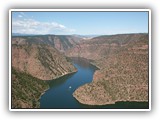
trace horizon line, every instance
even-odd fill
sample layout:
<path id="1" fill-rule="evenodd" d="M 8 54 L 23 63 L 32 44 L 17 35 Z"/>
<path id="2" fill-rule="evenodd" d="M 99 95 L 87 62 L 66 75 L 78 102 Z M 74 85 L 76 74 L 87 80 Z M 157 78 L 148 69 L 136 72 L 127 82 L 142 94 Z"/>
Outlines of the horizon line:
<path id="1" fill-rule="evenodd" d="M 137 33 L 136 32 L 133 32 L 133 33 L 113 33 L 113 34 L 50 34 L 49 32 L 48 34 L 28 34 L 28 33 L 11 33 L 13 35 L 13 34 L 18 34 L 23 36 L 23 35 L 28 35 L 29 36 L 30 35 L 36 36 L 36 35 L 42 35 L 43 36 L 43 35 L 65 35 L 65 36 L 69 36 L 69 35 L 81 35 L 81 36 L 90 36 L 91 35 L 91 36 L 98 36 L 98 35 L 101 35 L 102 36 L 102 35 L 120 35 L 120 34 L 150 34 L 148 32 L 137 32 Z M 16 36 L 16 35 L 15 35 Z M 18 35 L 17 36 L 18 36 Z"/>

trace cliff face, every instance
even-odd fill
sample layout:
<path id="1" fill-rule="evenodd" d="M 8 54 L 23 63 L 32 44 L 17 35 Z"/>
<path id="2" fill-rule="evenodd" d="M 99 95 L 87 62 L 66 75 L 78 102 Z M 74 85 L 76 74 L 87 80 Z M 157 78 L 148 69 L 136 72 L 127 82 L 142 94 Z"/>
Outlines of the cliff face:
<path id="1" fill-rule="evenodd" d="M 148 34 L 127 34 L 125 35 L 103 36 L 95 38 L 82 44 L 76 46 L 67 51 L 65 55 L 72 57 L 83 57 L 89 59 L 94 60 L 92 63 L 100 68 L 100 70 L 96 71 L 94 75 L 93 82 L 80 87 L 74 92 L 73 96 L 80 102 L 84 104 L 94 105 L 98 105 L 113 104 L 118 101 L 148 101 L 148 66 L 149 68 L 148 59 Z"/>
<path id="2" fill-rule="evenodd" d="M 12 44 L 24 45 L 25 44 L 36 44 L 49 45 L 57 49 L 58 51 L 63 52 L 70 48 L 71 48 L 75 45 L 79 43 L 82 39 L 82 38 L 74 36 L 68 35 L 37 35 L 35 36 L 19 36 L 15 37 L 17 36 L 12 37 Z"/>
<path id="3" fill-rule="evenodd" d="M 90 40 L 85 41 L 87 42 L 80 43 L 76 45 L 70 49 L 69 49 L 65 52 L 66 56 L 71 57 L 82 57 L 93 60 L 99 60 L 104 58 L 105 57 L 110 57 L 108 56 L 113 54 L 112 53 L 118 52 L 120 48 L 121 50 L 126 46 L 128 46 L 129 49 L 130 44 L 138 44 L 138 42 L 144 39 L 147 40 L 148 35 L 146 34 L 121 34 L 123 35 L 118 35 L 102 36 L 96 37 Z M 143 44 L 142 42 L 141 44 Z M 145 44 L 147 44 L 146 42 Z"/>
<path id="4" fill-rule="evenodd" d="M 15 69 L 20 71 L 32 75 L 32 76 L 42 80 L 51 80 L 69 73 L 77 71 L 76 70 L 76 69 L 61 53 L 51 46 L 49 45 L 29 44 L 31 45 L 26 44 L 22 45 L 13 44 L 12 47 L 12 65 Z"/>

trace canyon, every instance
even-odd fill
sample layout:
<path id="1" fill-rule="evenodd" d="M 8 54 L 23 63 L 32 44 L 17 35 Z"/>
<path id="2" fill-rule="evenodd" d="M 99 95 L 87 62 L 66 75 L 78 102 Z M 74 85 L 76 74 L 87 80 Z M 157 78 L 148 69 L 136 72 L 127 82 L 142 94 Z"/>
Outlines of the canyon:
<path id="1" fill-rule="evenodd" d="M 120 35 L 104 36 L 100 36 L 92 39 L 84 43 L 77 45 L 66 52 L 66 55 L 70 57 L 81 57 L 89 59 L 93 65 L 97 66 L 101 70 L 97 70 L 94 75 L 92 82 L 84 85 L 78 88 L 73 94 L 73 95 L 80 103 L 90 105 L 99 105 L 114 104 L 119 101 L 143 101 L 148 102 L 148 67 L 149 69 L 148 62 L 149 57 L 148 54 L 148 34 L 122 34 Z"/>
<path id="2" fill-rule="evenodd" d="M 34 77 L 29 80 L 36 79 L 36 81 L 46 80 L 33 85 L 40 86 L 45 85 L 44 89 L 40 93 L 48 88 L 47 84 L 44 82 L 47 80 L 52 80 L 68 74 L 76 72 L 77 70 L 73 65 L 70 58 L 74 57 L 77 58 L 84 58 L 89 60 L 91 64 L 99 68 L 94 74 L 93 79 L 91 83 L 87 83 L 79 87 L 74 91 L 73 95 L 76 100 L 82 104 L 91 105 L 101 105 L 114 104 L 120 101 L 135 101 L 139 102 L 143 101 L 148 102 L 148 83 L 149 55 L 148 51 L 149 43 L 149 38 L 148 34 L 129 34 L 107 35 L 99 36 L 83 40 L 85 39 L 80 37 L 71 35 L 47 35 L 25 36 L 16 36 L 12 37 L 12 65 L 14 72 L 13 71 L 12 83 L 17 83 L 12 86 L 12 94 L 15 102 L 13 102 L 15 108 L 16 106 L 28 108 L 29 107 L 35 106 L 35 100 L 36 102 L 36 107 L 38 107 L 38 98 L 42 95 L 38 93 L 39 96 L 32 102 L 28 102 L 30 97 L 34 95 L 39 90 L 33 90 L 29 87 L 23 88 L 23 92 L 26 91 L 30 91 L 30 93 L 27 93 L 26 102 L 23 96 L 17 97 L 17 94 L 21 92 L 22 86 L 20 85 L 20 89 L 15 87 L 23 77 L 15 77 L 19 74 L 26 74 L 27 76 Z M 41 89 L 41 87 L 37 87 L 37 89 Z M 28 79 L 25 79 L 28 84 Z M 21 102 L 16 102 L 19 100 Z M 21 103 L 20 105 L 17 103 Z"/>
<path id="3" fill-rule="evenodd" d="M 39 99 L 41 95 L 45 90 L 49 88 L 49 85 L 45 82 L 40 80 L 53 80 L 65 75 L 76 72 L 78 70 L 71 64 L 70 59 L 64 56 L 63 51 L 72 46 L 72 44 L 75 44 L 74 40 L 71 37 L 67 36 L 59 36 L 60 39 L 54 36 L 21 36 L 19 37 L 13 37 L 12 40 L 12 55 L 11 53 L 12 62 L 11 60 L 12 66 L 12 98 L 12 108 L 35 108 L 39 107 Z M 51 39 L 54 38 L 53 40 Z"/>

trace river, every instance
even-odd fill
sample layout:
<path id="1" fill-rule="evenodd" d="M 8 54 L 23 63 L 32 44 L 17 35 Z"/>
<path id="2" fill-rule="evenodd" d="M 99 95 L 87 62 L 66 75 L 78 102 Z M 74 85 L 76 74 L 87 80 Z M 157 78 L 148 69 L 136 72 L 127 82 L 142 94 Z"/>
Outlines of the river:
<path id="1" fill-rule="evenodd" d="M 72 95 L 75 90 L 80 86 L 84 85 L 84 84 L 92 82 L 94 72 L 98 69 L 97 68 L 89 63 L 89 61 L 82 59 L 78 59 L 78 58 L 72 60 L 74 65 L 77 69 L 78 71 L 75 73 L 68 75 L 62 77 L 55 80 L 48 81 L 49 85 L 50 85 L 50 89 L 49 89 L 41 96 L 40 103 L 40 108 L 43 109 L 75 109 L 98 108 L 108 108 L 110 109 L 115 108 L 119 109 L 126 108 L 133 108 L 131 109 L 138 108 L 143 109 L 148 108 L 148 102 L 119 102 L 113 105 L 96 106 L 84 105 L 78 102 Z"/>

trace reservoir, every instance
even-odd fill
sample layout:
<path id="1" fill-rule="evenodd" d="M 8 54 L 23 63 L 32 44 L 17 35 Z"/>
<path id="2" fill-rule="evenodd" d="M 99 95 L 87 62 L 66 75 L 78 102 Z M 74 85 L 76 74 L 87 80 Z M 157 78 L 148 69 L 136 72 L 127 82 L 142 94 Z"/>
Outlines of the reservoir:
<path id="1" fill-rule="evenodd" d="M 101 109 L 99 108 L 106 109 L 129 109 L 148 109 L 148 102 L 117 102 L 117 103 L 113 105 L 109 105 L 97 106 L 84 105 L 78 102 L 72 95 L 75 90 L 79 87 L 87 83 L 93 82 L 92 81 L 94 72 L 98 69 L 97 68 L 89 63 L 89 61 L 84 59 L 78 58 L 74 58 L 76 59 L 72 59 L 74 65 L 77 69 L 78 71 L 69 75 L 64 76 L 55 80 L 48 81 L 50 88 L 41 96 L 40 101 L 40 108 L 43 109 L 98 109 L 96 108 Z"/>

